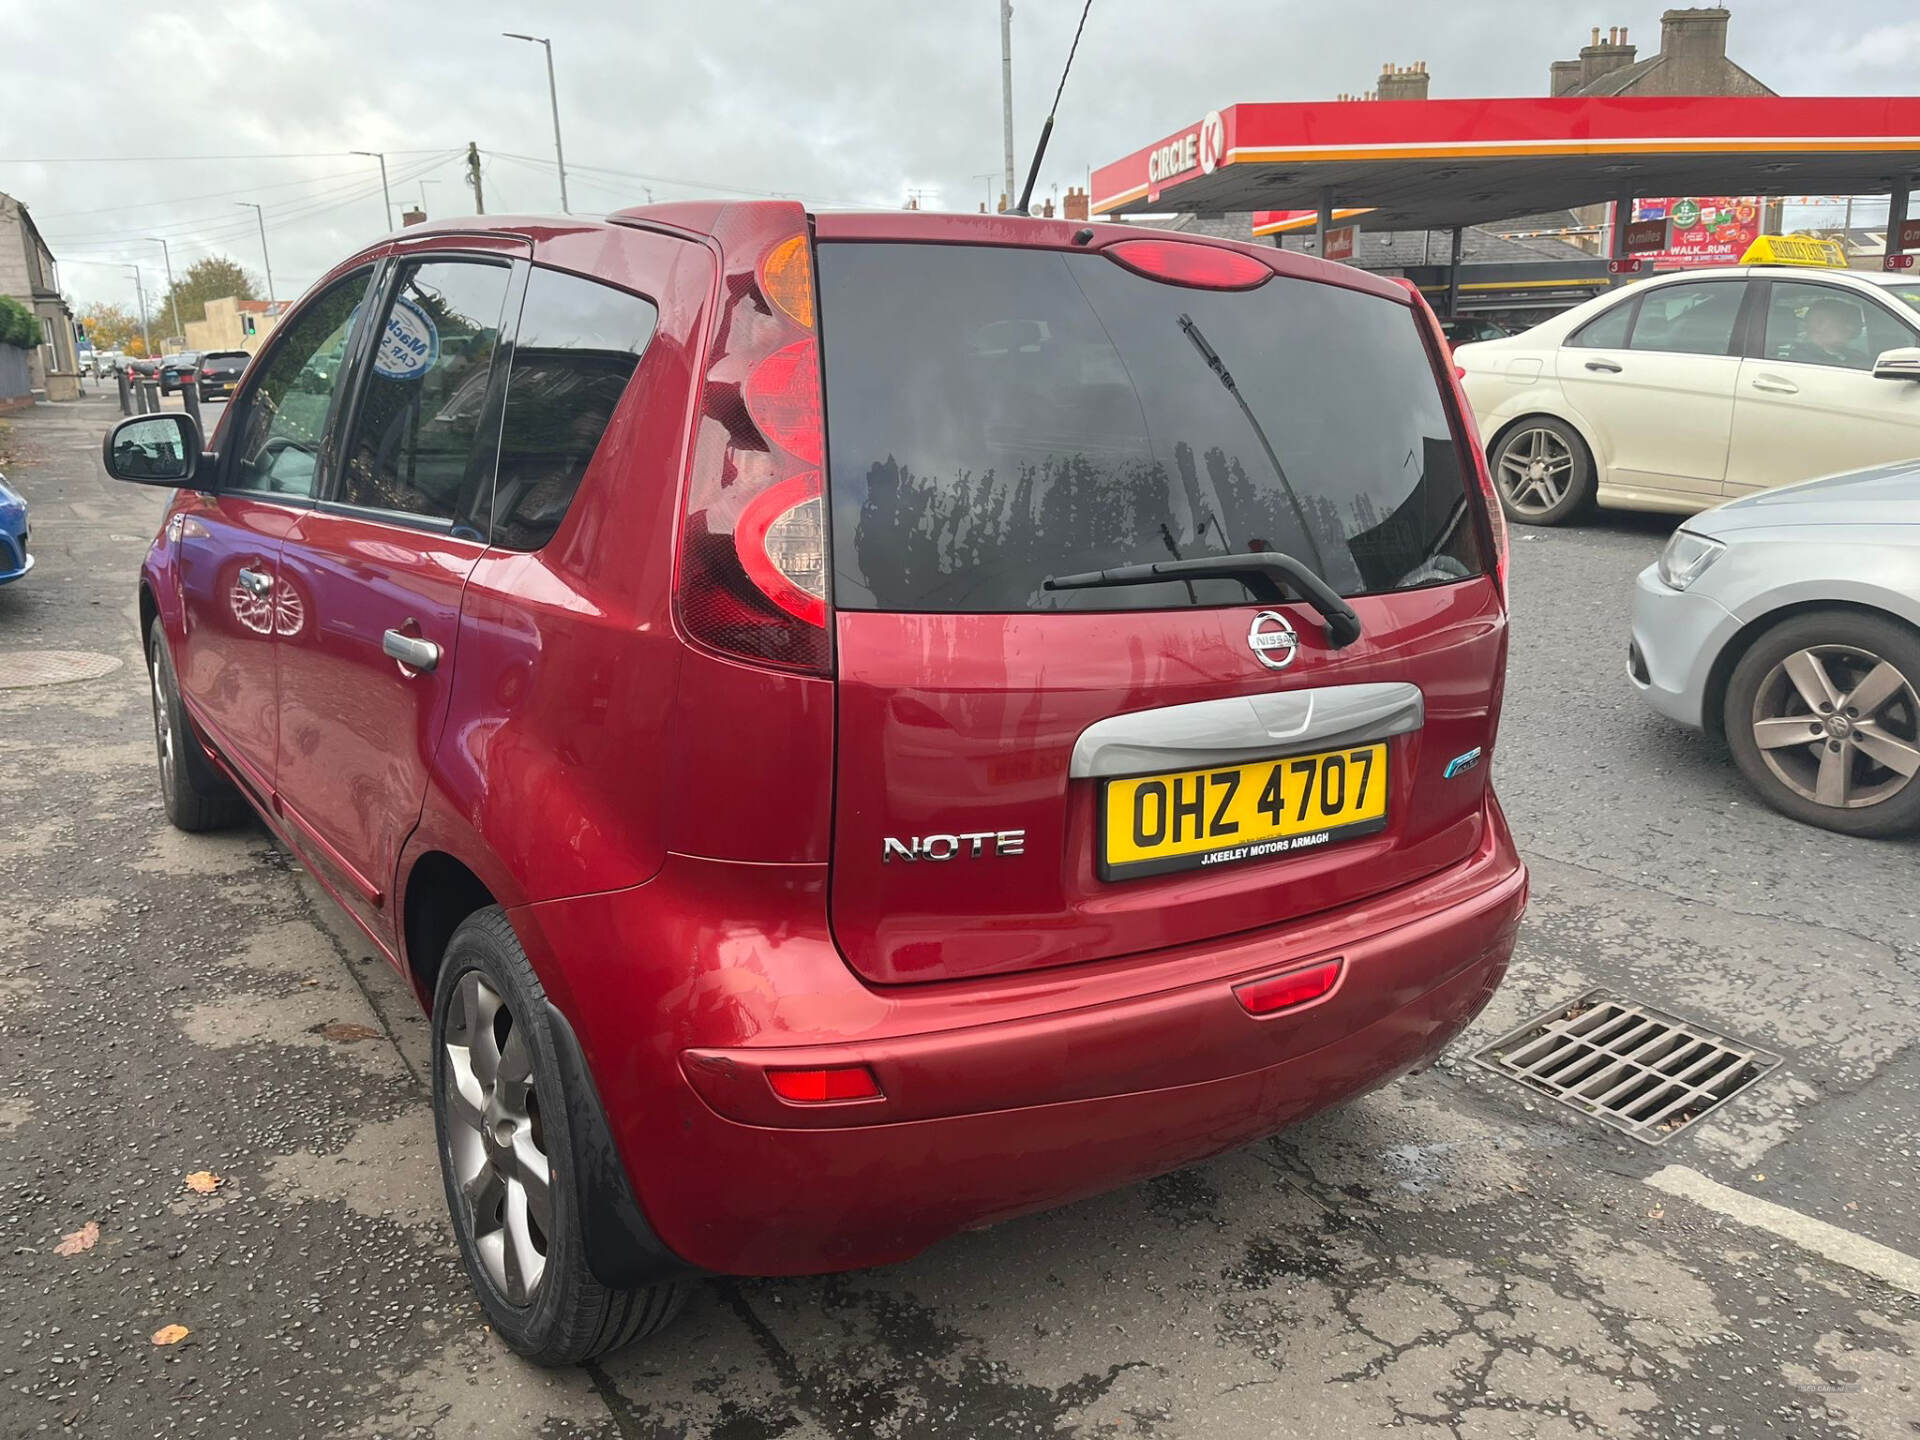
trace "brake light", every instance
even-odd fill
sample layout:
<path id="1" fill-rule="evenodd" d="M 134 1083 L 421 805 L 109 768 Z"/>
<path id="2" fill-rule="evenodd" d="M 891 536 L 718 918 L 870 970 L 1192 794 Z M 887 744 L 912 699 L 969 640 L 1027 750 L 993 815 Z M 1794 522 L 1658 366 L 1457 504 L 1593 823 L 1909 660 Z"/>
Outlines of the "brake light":
<path id="1" fill-rule="evenodd" d="M 866 1065 L 809 1069 L 769 1070 L 767 1074 L 771 1087 L 782 1099 L 803 1103 L 881 1098 L 882 1092 L 874 1075 Z"/>
<path id="2" fill-rule="evenodd" d="M 699 430 L 682 521 L 676 588 L 679 622 L 690 637 L 728 655 L 821 675 L 830 669 L 824 488 L 825 428 L 810 249 L 804 210 L 789 202 L 756 202 L 727 207 L 712 228 L 725 258 L 720 310 L 712 329 Z"/>
<path id="3" fill-rule="evenodd" d="M 1333 989 L 1341 974 L 1343 960 L 1336 959 L 1234 986 L 1234 995 L 1251 1015 L 1264 1016 L 1300 1006 L 1323 997 Z"/>
<path id="4" fill-rule="evenodd" d="M 1105 247 L 1102 253 L 1124 267 L 1156 280 L 1198 288 L 1237 290 L 1254 288 L 1265 282 L 1274 273 L 1262 259 L 1224 247 L 1187 242 L 1155 239 L 1125 240 Z"/>

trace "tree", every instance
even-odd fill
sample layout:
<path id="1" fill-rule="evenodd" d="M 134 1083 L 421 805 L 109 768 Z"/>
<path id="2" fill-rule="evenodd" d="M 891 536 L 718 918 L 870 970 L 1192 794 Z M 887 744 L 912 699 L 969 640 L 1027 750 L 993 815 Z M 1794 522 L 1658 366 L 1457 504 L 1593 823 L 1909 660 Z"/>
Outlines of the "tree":
<path id="1" fill-rule="evenodd" d="M 10 297 L 0 294 L 0 342 L 24 349 L 31 349 L 43 343 L 42 330 L 38 319 L 32 312 Z"/>
<path id="2" fill-rule="evenodd" d="M 262 299 L 251 276 L 237 263 L 223 256 L 210 256 L 196 262 L 186 270 L 156 307 L 155 323 L 172 333 L 176 305 L 178 312 L 178 322 L 182 327 L 191 322 L 204 320 L 206 302 L 230 296 L 242 299 Z"/>
<path id="3" fill-rule="evenodd" d="M 123 351 L 138 344 L 142 333 L 140 319 L 126 307 L 109 302 L 93 302 L 80 311 L 78 318 L 97 351 Z"/>

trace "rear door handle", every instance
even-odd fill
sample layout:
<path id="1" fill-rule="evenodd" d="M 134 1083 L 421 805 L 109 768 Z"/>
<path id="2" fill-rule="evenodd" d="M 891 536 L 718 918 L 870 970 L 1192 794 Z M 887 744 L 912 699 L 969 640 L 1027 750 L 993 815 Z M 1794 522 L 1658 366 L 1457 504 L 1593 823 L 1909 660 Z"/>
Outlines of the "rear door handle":
<path id="1" fill-rule="evenodd" d="M 1791 394 L 1798 393 L 1798 386 L 1783 377 L 1772 375 L 1760 375 L 1751 382 L 1753 388 L 1770 393 Z"/>
<path id="2" fill-rule="evenodd" d="M 272 577 L 268 574 L 247 568 L 243 568 L 237 572 L 236 580 L 248 593 L 257 598 L 263 598 L 271 592 L 273 584 Z"/>
<path id="3" fill-rule="evenodd" d="M 430 672 L 436 668 L 441 657 L 441 647 L 436 643 L 392 629 L 384 631 L 382 646 L 384 654 L 412 670 L 419 672 Z"/>
<path id="4" fill-rule="evenodd" d="M 1609 360 L 1588 360 L 1585 367 L 1591 371 L 1621 374 L 1623 367 L 1617 363 Z"/>

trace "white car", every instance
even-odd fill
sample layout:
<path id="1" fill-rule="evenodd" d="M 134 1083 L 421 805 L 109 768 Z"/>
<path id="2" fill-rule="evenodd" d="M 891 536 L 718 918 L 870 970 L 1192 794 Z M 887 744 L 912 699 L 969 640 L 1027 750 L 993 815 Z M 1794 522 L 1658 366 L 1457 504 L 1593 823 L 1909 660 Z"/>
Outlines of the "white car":
<path id="1" fill-rule="evenodd" d="M 1455 352 L 1507 516 L 1524 524 L 1560 524 L 1589 504 L 1689 514 L 1745 494 L 1827 474 L 1920 456 L 1920 277 L 1791 266 L 1750 266 L 1660 276 L 1587 302 L 1520 335 L 1459 347 Z"/>

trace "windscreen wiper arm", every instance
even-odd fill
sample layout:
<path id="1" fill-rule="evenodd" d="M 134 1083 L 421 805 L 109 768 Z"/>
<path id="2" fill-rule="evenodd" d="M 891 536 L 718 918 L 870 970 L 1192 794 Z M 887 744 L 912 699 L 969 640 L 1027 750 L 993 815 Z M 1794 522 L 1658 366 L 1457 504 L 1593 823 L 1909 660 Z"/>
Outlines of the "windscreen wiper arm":
<path id="1" fill-rule="evenodd" d="M 1259 442 L 1277 480 L 1286 496 L 1304 538 L 1313 551 L 1315 563 L 1320 571 L 1326 571 L 1325 558 L 1298 497 L 1263 426 L 1239 388 L 1220 355 L 1207 340 L 1197 324 L 1189 314 L 1181 313 L 1177 323 L 1222 385 L 1237 403 Z"/>
<path id="2" fill-rule="evenodd" d="M 1362 627 L 1358 614 L 1310 567 L 1290 555 L 1272 551 L 1211 555 L 1181 560 L 1140 564 L 1045 578 L 1043 588 L 1049 591 L 1140 585 L 1216 577 L 1239 579 L 1262 601 L 1286 600 L 1290 590 L 1311 605 L 1325 620 L 1329 643 L 1339 649 L 1360 638 Z"/>

